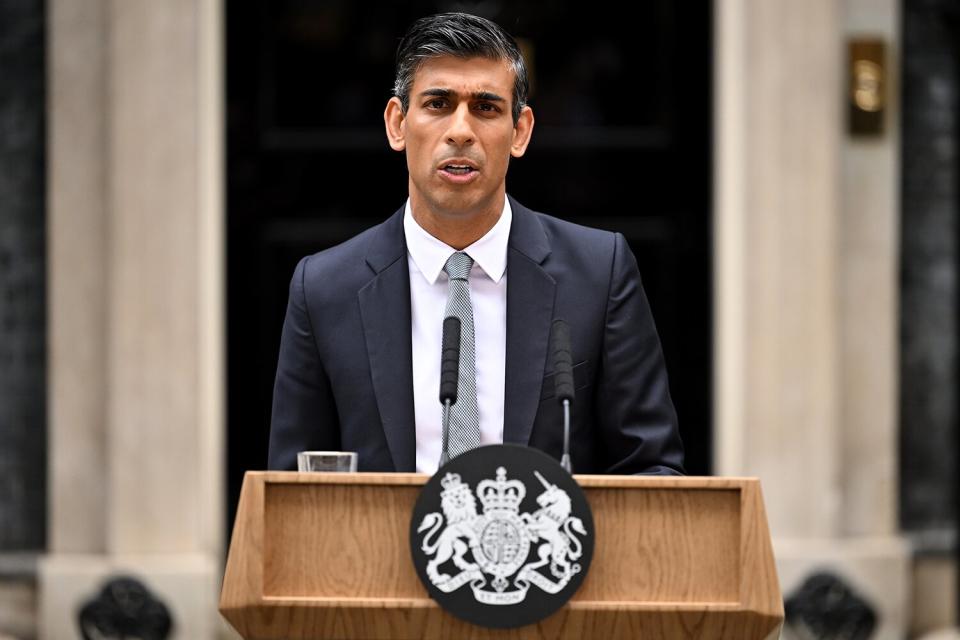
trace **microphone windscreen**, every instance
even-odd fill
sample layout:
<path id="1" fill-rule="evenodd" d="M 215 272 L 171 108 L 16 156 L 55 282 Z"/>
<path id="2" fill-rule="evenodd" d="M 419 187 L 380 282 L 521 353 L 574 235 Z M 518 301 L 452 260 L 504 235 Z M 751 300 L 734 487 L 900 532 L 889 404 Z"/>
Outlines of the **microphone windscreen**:
<path id="1" fill-rule="evenodd" d="M 441 363 L 440 388 L 440 402 L 444 403 L 449 399 L 452 405 L 457 399 L 458 373 L 459 369 L 461 324 L 458 318 L 451 316 L 444 319 L 443 325 Z"/>
<path id="2" fill-rule="evenodd" d="M 553 346 L 555 394 L 559 401 L 568 400 L 572 402 L 574 398 L 574 385 L 573 378 L 571 345 L 569 327 L 563 319 L 558 319 L 553 322 L 551 333 L 551 342 Z"/>

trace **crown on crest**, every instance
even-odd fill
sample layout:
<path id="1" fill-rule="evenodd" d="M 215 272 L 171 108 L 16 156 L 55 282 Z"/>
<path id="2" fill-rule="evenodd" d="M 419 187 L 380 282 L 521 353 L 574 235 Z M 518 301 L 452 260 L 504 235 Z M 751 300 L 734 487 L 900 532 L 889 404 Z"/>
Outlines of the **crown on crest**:
<path id="1" fill-rule="evenodd" d="M 441 480 L 441 484 L 444 490 L 456 490 L 462 484 L 460 475 L 455 473 L 447 473 Z"/>
<path id="2" fill-rule="evenodd" d="M 440 479 L 440 485 L 444 488 L 440 493 L 441 498 L 458 496 L 462 499 L 468 498 L 473 499 L 470 493 L 470 485 L 464 484 L 460 479 L 460 473 L 448 473 Z M 465 496 L 461 494 L 466 494 Z"/>
<path id="3" fill-rule="evenodd" d="M 526 488 L 520 480 L 506 480 L 506 471 L 504 467 L 498 467 L 496 471 L 496 480 L 484 480 L 479 483 L 477 489 L 477 494 L 484 507 L 484 512 L 495 510 L 505 510 L 515 512 L 519 511 L 519 507 L 526 493 Z"/>
<path id="4" fill-rule="evenodd" d="M 441 497 L 450 496 L 454 496 L 460 494 L 465 493 L 469 496 L 470 490 L 467 484 L 462 483 L 460 475 L 455 473 L 446 473 L 444 477 L 441 480 L 441 484 L 443 488 L 441 492 Z"/>

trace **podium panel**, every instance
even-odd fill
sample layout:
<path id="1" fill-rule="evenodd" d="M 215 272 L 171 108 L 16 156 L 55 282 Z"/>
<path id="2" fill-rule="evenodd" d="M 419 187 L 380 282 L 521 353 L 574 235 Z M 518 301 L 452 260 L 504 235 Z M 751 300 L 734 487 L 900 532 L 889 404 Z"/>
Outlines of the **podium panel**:
<path id="1" fill-rule="evenodd" d="M 410 513 L 427 476 L 419 474 L 248 472 L 245 477 L 221 594 L 220 611 L 245 639 L 383 638 L 649 638 L 654 639 L 711 638 L 761 639 L 776 637 L 784 616 L 759 484 L 757 479 L 597 476 L 575 476 L 592 508 L 596 530 L 595 551 L 589 574 L 574 597 L 555 614 L 537 624 L 510 630 L 485 629 L 465 623 L 438 608 L 419 581 L 409 556 Z"/>

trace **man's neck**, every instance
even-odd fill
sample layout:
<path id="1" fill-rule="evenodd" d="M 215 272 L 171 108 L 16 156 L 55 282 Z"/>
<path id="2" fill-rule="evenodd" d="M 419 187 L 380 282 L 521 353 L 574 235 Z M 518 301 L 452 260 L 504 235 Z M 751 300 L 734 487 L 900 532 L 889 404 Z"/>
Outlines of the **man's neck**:
<path id="1" fill-rule="evenodd" d="M 502 214 L 504 203 L 502 197 L 498 205 L 491 207 L 486 207 L 474 213 L 466 212 L 439 212 L 411 197 L 411 213 L 418 225 L 431 235 L 454 249 L 461 250 L 472 244 L 481 238 L 494 227 Z"/>

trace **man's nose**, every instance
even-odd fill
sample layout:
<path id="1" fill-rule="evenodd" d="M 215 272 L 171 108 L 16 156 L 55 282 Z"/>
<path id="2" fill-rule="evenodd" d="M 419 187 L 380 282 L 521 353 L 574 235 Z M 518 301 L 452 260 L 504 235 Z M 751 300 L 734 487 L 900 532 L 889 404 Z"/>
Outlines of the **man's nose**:
<path id="1" fill-rule="evenodd" d="M 450 125 L 447 132 L 447 143 L 457 146 L 464 146 L 472 144 L 475 138 L 470 117 L 469 105 L 465 103 L 461 103 L 451 115 Z"/>

